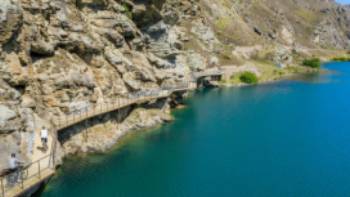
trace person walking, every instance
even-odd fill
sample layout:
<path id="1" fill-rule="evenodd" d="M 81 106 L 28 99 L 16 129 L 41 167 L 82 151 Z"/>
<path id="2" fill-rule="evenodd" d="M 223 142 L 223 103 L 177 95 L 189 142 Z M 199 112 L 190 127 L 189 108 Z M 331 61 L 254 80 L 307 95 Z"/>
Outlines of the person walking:
<path id="1" fill-rule="evenodd" d="M 15 153 L 12 153 L 9 159 L 9 168 L 11 172 L 13 172 L 17 170 L 18 166 L 18 161 Z"/>
<path id="2" fill-rule="evenodd" d="M 44 125 L 44 128 L 43 126 L 40 134 L 41 138 L 42 146 L 44 150 L 45 151 L 46 151 L 48 147 L 47 148 L 48 138 L 48 131 Z"/>
<path id="3" fill-rule="evenodd" d="M 18 182 L 19 174 L 19 167 L 23 164 L 17 158 L 15 153 L 12 153 L 8 161 L 9 168 L 8 173 L 10 175 L 6 176 L 8 177 L 7 184 L 10 186 L 12 186 Z"/>

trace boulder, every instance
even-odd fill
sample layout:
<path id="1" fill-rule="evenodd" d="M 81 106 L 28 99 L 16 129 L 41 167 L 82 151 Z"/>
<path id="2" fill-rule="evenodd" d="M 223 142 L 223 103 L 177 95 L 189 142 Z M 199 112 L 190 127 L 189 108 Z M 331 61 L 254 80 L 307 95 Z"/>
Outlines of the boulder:
<path id="1" fill-rule="evenodd" d="M 124 74 L 123 77 L 124 82 L 132 91 L 136 91 L 141 89 L 142 85 L 140 82 L 141 81 L 136 80 L 136 78 L 135 73 L 131 72 L 128 72 Z"/>
<path id="2" fill-rule="evenodd" d="M 211 56 L 208 63 L 209 65 L 210 66 L 212 67 L 219 66 L 219 60 L 216 56 L 212 56 L 212 58 Z"/>
<path id="3" fill-rule="evenodd" d="M 16 1 L 18 0 L 2 0 L 0 4 L 0 45 L 6 43 L 19 29 L 22 24 L 22 10 L 21 10 L 19 2 Z"/>
<path id="4" fill-rule="evenodd" d="M 22 99 L 21 106 L 27 108 L 34 108 L 36 104 L 35 100 L 29 95 L 24 95 L 20 98 Z"/>
<path id="5" fill-rule="evenodd" d="M 129 130 L 135 130 L 145 128 L 149 128 L 165 122 L 171 121 L 172 119 L 171 115 L 169 113 L 165 113 L 166 110 L 152 109 L 146 109 L 141 108 L 134 110 L 127 118 L 123 124 L 122 127 L 126 125 L 130 127 L 126 129 Z"/>
<path id="6" fill-rule="evenodd" d="M 114 50 L 110 48 L 106 48 L 104 53 L 105 57 L 110 64 L 114 65 L 118 65 L 123 63 L 123 60 L 124 58 L 122 54 L 119 50 Z"/>
<path id="7" fill-rule="evenodd" d="M 28 80 L 27 70 L 23 67 L 22 66 L 19 58 L 17 54 L 13 53 L 9 53 L 11 54 L 7 54 L 5 58 L 5 62 L 0 62 L 0 64 L 4 64 L 2 65 L 0 65 L 0 71 L 2 68 L 4 72 L 2 76 L 10 85 L 17 86 L 21 86 L 27 84 Z"/>
<path id="8" fill-rule="evenodd" d="M 206 63 L 205 59 L 201 54 L 197 53 L 188 53 L 186 57 L 188 65 L 191 69 L 192 70 L 203 70 L 205 69 L 207 64 Z"/>
<path id="9" fill-rule="evenodd" d="M 70 113 L 76 113 L 88 111 L 90 108 L 90 103 L 87 101 L 77 101 L 69 103 L 69 106 L 68 106 Z"/>
<path id="10" fill-rule="evenodd" d="M 95 81 L 91 73 L 87 72 L 80 71 L 74 70 L 70 70 L 67 74 L 67 75 L 59 79 L 55 82 L 56 86 L 60 87 L 61 88 L 69 87 L 80 86 L 91 88 L 91 89 L 95 87 Z"/>
<path id="11" fill-rule="evenodd" d="M 127 68 L 125 67 L 131 67 L 132 65 L 132 63 L 127 59 L 124 56 L 119 50 L 111 48 L 106 48 L 104 54 L 105 58 L 119 73 L 123 73 L 127 72 Z"/>
<path id="12" fill-rule="evenodd" d="M 31 45 L 31 52 L 35 54 L 41 55 L 50 56 L 54 54 L 55 46 L 51 43 L 46 41 L 40 40 L 36 42 L 33 42 Z"/>
<path id="13" fill-rule="evenodd" d="M 121 35 L 116 31 L 109 31 L 105 32 L 106 35 L 109 40 L 117 47 L 118 47 L 118 48 L 123 46 L 125 42 L 124 37 Z"/>
<path id="14" fill-rule="evenodd" d="M 12 110 L 8 107 L 4 105 L 0 105 L 0 125 L 6 123 L 6 121 L 10 120 L 16 117 L 16 112 Z"/>
<path id="15" fill-rule="evenodd" d="M 73 32 L 75 33 L 70 33 L 68 37 L 68 42 L 65 43 L 65 47 L 69 50 L 75 52 L 77 52 L 81 54 L 90 54 L 97 53 L 101 52 L 103 48 L 103 44 L 96 38 L 99 36 L 95 35 L 87 35 L 79 33 L 77 33 Z"/>
<path id="16" fill-rule="evenodd" d="M 147 58 L 151 64 L 156 66 L 157 68 L 166 69 L 175 67 L 175 64 L 171 64 L 171 63 L 163 59 L 159 58 L 153 54 L 151 53 L 150 52 L 147 56 Z"/>
<path id="17" fill-rule="evenodd" d="M 160 13 L 158 9 L 153 6 L 147 6 L 142 4 L 138 4 L 133 7 L 132 14 L 133 21 L 140 27 L 145 27 L 155 23 L 161 20 L 162 19 L 162 15 Z"/>
<path id="18" fill-rule="evenodd" d="M 284 68 L 289 65 L 293 62 L 293 58 L 292 53 L 289 49 L 282 47 L 277 47 L 275 50 L 275 55 L 274 53 L 273 61 L 277 67 L 282 68 Z"/>

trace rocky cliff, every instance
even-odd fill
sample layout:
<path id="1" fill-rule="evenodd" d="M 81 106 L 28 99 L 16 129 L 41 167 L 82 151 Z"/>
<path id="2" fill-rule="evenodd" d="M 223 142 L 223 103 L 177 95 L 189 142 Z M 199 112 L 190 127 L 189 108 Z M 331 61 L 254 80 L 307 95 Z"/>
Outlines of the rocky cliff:
<path id="1" fill-rule="evenodd" d="M 297 65 L 300 57 L 326 54 L 350 49 L 350 7 L 338 5 L 333 0 L 215 0 L 43 0 L 1 0 L 0 8 L 0 158 L 7 158 L 11 152 L 18 152 L 24 160 L 30 163 L 32 146 L 31 137 L 38 125 L 51 126 L 51 121 L 63 115 L 77 113 L 97 103 L 103 103 L 110 99 L 126 97 L 129 93 L 151 90 L 159 87 L 171 85 L 189 78 L 191 71 L 196 71 L 215 66 L 229 66 L 233 68 L 254 66 L 254 62 L 266 62 L 273 67 L 280 64 Z M 95 124 L 90 125 L 95 136 L 106 136 L 86 145 L 79 134 L 80 128 L 72 128 L 77 135 L 69 135 L 68 140 L 63 140 L 62 144 L 66 152 L 102 150 L 99 143 L 105 139 L 111 140 L 109 144 L 115 143 L 126 130 L 150 126 L 170 118 L 166 116 L 169 106 L 165 102 L 151 109 L 147 106 L 143 109 L 126 109 L 126 124 L 120 129 L 115 126 L 116 117 L 105 117 L 108 133 L 101 132 L 102 128 Z M 1 159 L 0 170 L 7 167 L 6 159 Z"/>

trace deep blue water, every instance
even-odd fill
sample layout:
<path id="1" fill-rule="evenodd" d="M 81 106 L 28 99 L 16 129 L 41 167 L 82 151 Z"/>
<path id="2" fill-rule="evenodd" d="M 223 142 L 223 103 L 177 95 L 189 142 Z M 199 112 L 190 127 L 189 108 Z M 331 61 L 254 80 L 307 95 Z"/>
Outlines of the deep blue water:
<path id="1" fill-rule="evenodd" d="M 283 196 L 336 197 L 350 196 L 350 63 L 330 63 L 325 67 L 336 72 L 322 75 L 318 74 L 305 76 L 298 80 L 292 80 L 254 87 L 214 89 L 199 92 L 187 101 L 189 107 L 173 112 L 177 120 L 152 132 L 140 133 L 116 150 L 104 155 L 95 155 L 82 158 L 72 158 L 65 163 L 58 174 L 50 183 L 41 195 L 45 197 L 75 197 L 79 196 L 90 197 L 96 196 L 113 197 L 209 197 L 216 196 L 279 197 Z"/>

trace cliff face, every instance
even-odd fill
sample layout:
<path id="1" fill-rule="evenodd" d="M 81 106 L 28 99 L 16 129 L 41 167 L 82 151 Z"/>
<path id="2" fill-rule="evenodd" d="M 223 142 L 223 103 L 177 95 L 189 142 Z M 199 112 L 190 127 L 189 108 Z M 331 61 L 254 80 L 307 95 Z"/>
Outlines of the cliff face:
<path id="1" fill-rule="evenodd" d="M 19 152 L 24 159 L 31 160 L 30 150 L 32 145 L 30 137 L 38 124 L 51 126 L 50 121 L 60 116 L 79 112 L 97 103 L 102 103 L 108 100 L 126 96 L 131 92 L 145 91 L 172 84 L 190 77 L 191 71 L 219 65 L 239 66 L 253 59 L 265 59 L 273 64 L 288 60 L 290 64 L 294 61 L 284 57 L 294 52 L 301 55 L 312 55 L 316 48 L 318 52 L 323 49 L 350 49 L 350 8 L 338 5 L 329 0 L 247 0 L 241 1 L 229 0 L 94 0 L 2 0 L 0 7 L 0 144 L 0 158 L 5 158 L 12 152 Z M 1 160 L 0 169 L 6 168 L 6 160 Z M 134 120 L 134 124 L 140 124 Z"/>
<path id="2" fill-rule="evenodd" d="M 242 1 L 242 3 L 236 3 L 233 7 L 245 23 L 260 37 L 266 41 L 274 41 L 286 45 L 299 45 L 304 47 L 315 48 L 319 47 L 331 49 L 349 49 L 349 9 L 346 7 L 340 6 L 329 0 L 311 0 L 307 1 L 297 0 L 290 1 L 276 0 L 260 0 L 258 1 Z"/>

